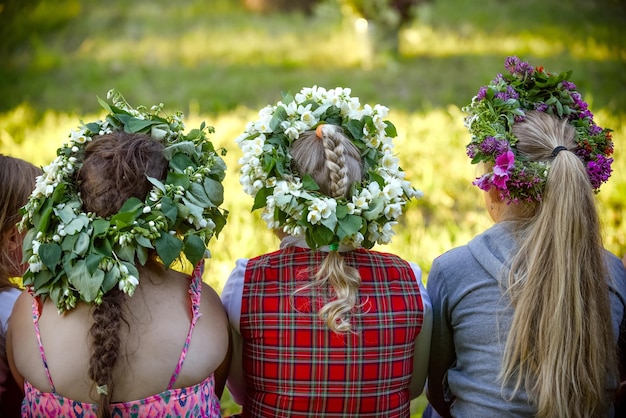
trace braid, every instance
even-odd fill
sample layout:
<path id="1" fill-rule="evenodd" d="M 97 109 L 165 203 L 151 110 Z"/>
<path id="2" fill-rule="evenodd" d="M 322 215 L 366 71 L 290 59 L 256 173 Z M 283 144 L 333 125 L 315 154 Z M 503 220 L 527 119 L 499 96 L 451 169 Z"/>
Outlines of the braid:
<path id="1" fill-rule="evenodd" d="M 104 295 L 101 304 L 94 307 L 93 316 L 94 321 L 89 332 L 92 338 L 92 350 L 89 371 L 89 375 L 98 388 L 98 418 L 107 418 L 111 416 L 109 407 L 113 391 L 113 369 L 118 357 L 121 340 L 119 334 L 121 322 L 124 320 L 121 307 L 125 295 L 116 287 Z"/>
<path id="2" fill-rule="evenodd" d="M 345 195 L 350 185 L 350 180 L 348 177 L 348 168 L 346 164 L 346 158 L 344 154 L 345 149 L 344 144 L 345 137 L 334 129 L 322 129 L 322 139 L 324 146 L 324 150 L 326 158 L 325 165 L 329 171 L 330 181 L 331 197 L 341 197 Z"/>

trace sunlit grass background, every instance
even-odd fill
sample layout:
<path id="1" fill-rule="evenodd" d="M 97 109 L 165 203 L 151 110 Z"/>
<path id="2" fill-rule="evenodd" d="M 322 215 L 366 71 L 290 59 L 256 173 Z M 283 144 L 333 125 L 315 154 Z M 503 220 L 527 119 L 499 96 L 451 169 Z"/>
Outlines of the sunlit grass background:
<path id="1" fill-rule="evenodd" d="M 394 58 L 371 50 L 368 39 L 354 30 L 354 19 L 343 14 L 335 1 L 321 2 L 312 15 L 297 13 L 251 14 L 236 0 L 132 1 L 25 0 L 0 2 L 0 151 L 44 166 L 54 158 L 56 149 L 81 120 L 88 121 L 102 117 L 95 96 L 105 97 L 108 89 L 117 87 L 132 105 L 164 103 L 167 111 L 183 110 L 189 130 L 204 121 L 217 129 L 211 140 L 228 151 L 225 206 L 230 212 L 228 225 L 210 248 L 213 258 L 207 262 L 205 280 L 220 291 L 237 257 L 250 257 L 276 248 L 278 243 L 256 213 L 250 213 L 251 198 L 242 192 L 237 179 L 239 151 L 233 141 L 262 106 L 279 100 L 281 91 L 297 92 L 303 86 L 350 87 L 363 103 L 383 103 L 392 109 L 389 117 L 400 132 L 395 145 L 403 168 L 414 185 L 424 191 L 424 198 L 409 205 L 391 245 L 377 249 L 393 252 L 422 266 L 425 281 L 433 259 L 450 248 L 463 244 L 491 224 L 485 212 L 481 193 L 470 184 L 477 173 L 466 157 L 464 147 L 469 139 L 460 108 L 503 67 L 504 57 L 515 54 L 554 71 L 574 70 L 573 79 L 594 111 L 597 124 L 614 129 L 615 151 L 614 174 L 598 196 L 607 248 L 622 257 L 626 252 L 626 228 L 622 219 L 626 195 L 626 93 L 626 42 L 621 29 L 626 26 L 625 7 L 619 0 L 552 2 L 541 0 L 515 1 L 485 0 L 434 0 L 419 7 L 415 19 L 400 31 L 400 55 Z M 412 406 L 414 417 L 420 416 L 426 400 L 421 396 Z M 222 400 L 226 415 L 237 410 L 227 393 Z"/>

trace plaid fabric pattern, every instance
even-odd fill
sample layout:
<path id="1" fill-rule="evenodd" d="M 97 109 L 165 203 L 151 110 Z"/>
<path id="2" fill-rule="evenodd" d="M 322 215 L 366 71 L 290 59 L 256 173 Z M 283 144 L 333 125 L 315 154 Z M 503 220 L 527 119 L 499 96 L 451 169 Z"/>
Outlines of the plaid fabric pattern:
<path id="1" fill-rule="evenodd" d="M 350 319 L 354 332 L 342 334 L 333 333 L 317 315 L 318 309 L 325 303 L 319 291 L 309 290 L 293 293 L 311 280 L 311 266 L 319 266 L 326 254 L 303 248 L 292 247 L 252 259 L 248 262 L 244 282 L 240 327 L 243 339 L 243 365 L 247 390 L 242 417 L 410 417 L 410 402 L 408 389 L 413 367 L 414 342 L 421 329 L 423 318 L 423 306 L 418 284 L 409 264 L 397 256 L 361 249 L 345 253 L 345 262 L 358 269 L 362 280 L 357 299 L 361 307 L 354 310 Z"/>

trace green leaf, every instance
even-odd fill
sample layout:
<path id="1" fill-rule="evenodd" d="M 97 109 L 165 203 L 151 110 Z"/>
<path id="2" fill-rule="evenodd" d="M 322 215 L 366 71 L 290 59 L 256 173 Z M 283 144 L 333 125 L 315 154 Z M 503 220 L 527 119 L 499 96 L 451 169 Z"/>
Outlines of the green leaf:
<path id="1" fill-rule="evenodd" d="M 90 253 L 85 260 L 86 265 L 89 273 L 93 275 L 98 268 L 101 260 L 104 258 L 102 255 L 94 253 Z"/>
<path id="2" fill-rule="evenodd" d="M 192 167 L 194 170 L 197 166 L 185 153 L 178 153 L 174 154 L 172 158 L 169 162 L 170 167 L 177 171 L 179 173 L 183 173 L 188 167 Z"/>
<path id="3" fill-rule="evenodd" d="M 61 219 L 64 224 L 69 224 L 73 219 L 77 217 L 77 216 L 73 209 L 71 205 L 67 205 L 62 208 L 63 209 L 57 210 L 55 210 L 56 215 Z"/>
<path id="4" fill-rule="evenodd" d="M 59 262 L 61 258 L 62 249 L 60 245 L 54 242 L 46 243 L 40 245 L 39 250 L 39 255 L 43 263 L 47 268 L 53 272 L 56 272 L 56 267 Z"/>
<path id="5" fill-rule="evenodd" d="M 44 286 L 49 282 L 56 276 L 49 270 L 45 270 L 39 272 L 35 275 L 33 285 L 35 289 L 38 289 Z"/>
<path id="6" fill-rule="evenodd" d="M 154 121 L 146 119 L 129 118 L 125 123 L 125 129 L 124 127 L 125 132 L 131 133 L 135 133 L 140 132 L 148 133 L 147 128 L 151 126 L 160 124 L 160 121 Z"/>
<path id="7" fill-rule="evenodd" d="M 33 217 L 33 225 L 37 230 L 45 233 L 48 229 L 53 212 L 52 203 L 50 199 L 46 199 L 44 204 L 38 213 L 35 213 Z"/>
<path id="8" fill-rule="evenodd" d="M 178 258 L 183 247 L 183 244 L 181 240 L 175 236 L 171 235 L 167 233 L 162 233 L 159 238 L 156 239 L 155 244 L 158 256 L 160 257 L 163 263 L 166 267 L 170 266 L 174 260 Z"/>
<path id="9" fill-rule="evenodd" d="M 339 220 L 338 223 L 337 234 L 341 241 L 347 236 L 351 236 L 357 233 L 361 227 L 363 222 L 362 218 L 360 216 L 352 215 L 348 215 L 344 218 Z"/>
<path id="10" fill-rule="evenodd" d="M 171 160 L 173 156 L 180 153 L 188 155 L 194 155 L 196 152 L 196 145 L 191 141 L 183 141 L 176 143 L 166 147 L 163 151 L 164 156 L 169 160 Z"/>
<path id="11" fill-rule="evenodd" d="M 178 215 L 178 210 L 172 199 L 166 196 L 161 201 L 161 211 L 170 221 L 174 222 Z"/>
<path id="12" fill-rule="evenodd" d="M 310 174 L 307 174 L 302 177 L 302 180 L 303 188 L 310 191 L 316 191 L 320 189 L 320 188 L 313 178 Z"/>
<path id="13" fill-rule="evenodd" d="M 116 250 L 117 257 L 123 260 L 129 261 L 130 262 L 134 262 L 135 258 L 136 250 L 136 246 L 132 245 L 126 245 L 122 247 L 121 247 Z"/>
<path id="14" fill-rule="evenodd" d="M 204 188 L 207 195 L 213 205 L 218 206 L 222 204 L 224 200 L 224 189 L 222 183 L 211 178 L 207 177 L 204 181 Z"/>
<path id="15" fill-rule="evenodd" d="M 146 262 L 148 258 L 148 249 L 142 246 L 138 246 L 136 249 L 136 255 L 137 259 L 141 265 L 145 265 Z"/>
<path id="16" fill-rule="evenodd" d="M 395 126 L 389 121 L 385 121 L 386 126 L 385 128 L 385 132 L 387 137 L 393 138 L 397 137 L 397 131 Z"/>
<path id="17" fill-rule="evenodd" d="M 61 243 L 61 247 L 64 252 L 69 252 L 73 251 L 80 234 L 74 234 L 76 235 L 65 236 Z"/>
<path id="18" fill-rule="evenodd" d="M 113 113 L 109 104 L 98 96 L 96 96 L 97 98 L 97 100 L 101 107 L 105 109 L 107 113 Z M 89 129 L 93 132 L 97 132 L 95 130 Z M 99 129 L 99 126 L 98 128 L 95 129 Z"/>
<path id="19" fill-rule="evenodd" d="M 260 208 L 265 207 L 267 203 L 266 200 L 268 196 L 272 195 L 274 189 L 265 187 L 261 189 L 260 189 L 255 196 L 254 201 L 253 207 L 252 207 L 251 211 L 253 211 Z"/>
<path id="20" fill-rule="evenodd" d="M 192 265 L 197 265 L 204 256 L 205 250 L 205 245 L 202 239 L 196 235 L 190 235 L 185 238 L 183 251 L 185 255 Z"/>
<path id="21" fill-rule="evenodd" d="M 369 221 L 373 220 L 379 217 L 382 212 L 384 208 L 383 198 L 378 198 L 370 203 L 368 210 L 361 212 L 364 218 Z"/>
<path id="22" fill-rule="evenodd" d="M 345 125 L 346 129 L 350 132 L 351 136 L 357 140 L 361 139 L 363 136 L 363 132 L 364 122 L 361 120 L 350 119 Z"/>
<path id="23" fill-rule="evenodd" d="M 108 220 L 102 219 L 96 219 L 92 222 L 93 232 L 93 236 L 96 237 L 104 236 L 108 230 L 110 226 L 110 222 Z"/>
<path id="24" fill-rule="evenodd" d="M 118 282 L 120 277 L 120 271 L 116 264 L 114 265 L 111 270 L 107 271 L 103 280 L 102 286 L 103 292 L 107 292 L 113 288 Z"/>
<path id="25" fill-rule="evenodd" d="M 329 217 L 325 218 L 322 218 L 321 221 L 322 225 L 326 226 L 329 230 L 334 231 L 337 224 L 337 217 L 335 213 L 332 213 Z"/>
<path id="26" fill-rule="evenodd" d="M 186 199 L 193 204 L 201 208 L 210 207 L 211 203 L 207 195 L 203 186 L 195 182 L 190 185 L 190 188 L 186 191 L 185 196 Z"/>
<path id="27" fill-rule="evenodd" d="M 269 124 L 270 129 L 274 132 L 282 132 L 280 125 L 283 121 L 287 119 L 287 112 L 283 106 L 278 106 L 275 110 L 272 118 Z"/>
<path id="28" fill-rule="evenodd" d="M 346 205 L 341 203 L 338 203 L 336 209 L 336 215 L 338 219 L 343 219 L 348 213 L 348 209 Z"/>
<path id="29" fill-rule="evenodd" d="M 158 189 L 164 193 L 166 192 L 166 190 L 164 184 L 159 180 L 155 178 L 148 176 L 146 176 L 149 182 L 151 183 Z"/>
<path id="30" fill-rule="evenodd" d="M 74 252 L 79 255 L 84 256 L 89 248 L 90 242 L 90 238 L 88 234 L 84 232 L 81 232 L 78 236 L 74 248 Z"/>
<path id="31" fill-rule="evenodd" d="M 96 270 L 92 276 L 89 272 L 85 260 L 80 260 L 68 271 L 68 280 L 78 291 L 86 302 L 92 302 L 98 294 L 98 291 L 104 279 L 104 272 L 100 270 Z"/>
<path id="32" fill-rule="evenodd" d="M 79 215 L 73 219 L 70 223 L 65 226 L 64 231 L 69 235 L 73 235 L 83 230 L 89 223 L 89 218 L 84 215 Z"/>
<path id="33" fill-rule="evenodd" d="M 311 249 L 316 249 L 323 245 L 327 245 L 331 243 L 334 237 L 335 233 L 324 226 L 317 225 L 313 228 L 307 228 L 306 239 L 307 243 Z"/>

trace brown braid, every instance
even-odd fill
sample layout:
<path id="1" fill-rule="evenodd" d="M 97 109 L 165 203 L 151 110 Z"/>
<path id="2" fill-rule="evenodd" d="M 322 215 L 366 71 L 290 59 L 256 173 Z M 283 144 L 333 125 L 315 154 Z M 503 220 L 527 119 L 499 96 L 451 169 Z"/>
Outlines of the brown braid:
<path id="1" fill-rule="evenodd" d="M 97 418 L 108 418 L 112 416 L 109 408 L 114 388 L 113 369 L 118 357 L 121 340 L 119 334 L 120 327 L 123 320 L 122 305 L 124 298 L 124 293 L 117 288 L 115 288 L 105 294 L 100 305 L 96 305 L 93 314 L 93 324 L 90 330 L 90 334 L 92 338 L 92 352 L 89 370 L 89 376 L 98 386 L 106 388 L 106 393 L 99 394 Z"/>
<path id="2" fill-rule="evenodd" d="M 116 132 L 96 137 L 85 147 L 84 163 L 76 176 L 85 211 L 105 217 L 116 213 L 129 197 L 136 197 L 143 200 L 152 187 L 146 176 L 163 179 L 166 173 L 168 163 L 162 153 L 163 145 L 145 134 L 131 134 L 123 132 Z M 90 334 L 92 341 L 89 375 L 95 384 L 98 396 L 98 418 L 107 418 L 111 416 L 109 408 L 114 390 L 113 370 L 120 354 L 120 326 L 124 320 L 123 309 L 125 298 L 124 293 L 116 287 L 102 296 L 102 304 L 94 306 L 93 319 Z"/>
<path id="3" fill-rule="evenodd" d="M 346 158 L 344 154 L 345 149 L 344 144 L 345 137 L 338 133 L 337 129 L 324 129 L 322 137 L 326 159 L 325 164 L 329 171 L 330 179 L 331 197 L 337 198 L 345 196 L 349 186 L 348 169 L 346 165 Z"/>

